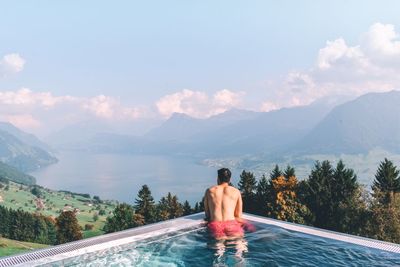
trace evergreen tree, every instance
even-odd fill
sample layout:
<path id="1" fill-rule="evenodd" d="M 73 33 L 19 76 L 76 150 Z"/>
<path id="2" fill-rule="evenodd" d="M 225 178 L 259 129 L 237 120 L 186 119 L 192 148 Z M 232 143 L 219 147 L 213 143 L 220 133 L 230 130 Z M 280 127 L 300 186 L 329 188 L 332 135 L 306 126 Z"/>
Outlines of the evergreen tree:
<path id="1" fill-rule="evenodd" d="M 186 215 L 184 216 L 192 214 L 192 209 L 188 201 L 186 200 L 183 205 L 183 215 Z"/>
<path id="2" fill-rule="evenodd" d="M 287 179 L 291 178 L 289 177 L 293 177 L 297 176 L 295 174 L 295 169 L 289 165 L 288 165 L 285 170 L 284 169 L 283 176 Z"/>
<path id="3" fill-rule="evenodd" d="M 169 203 L 166 197 L 162 197 L 159 202 L 157 206 L 157 221 L 161 221 L 168 220 L 170 217 L 169 207 Z"/>
<path id="4" fill-rule="evenodd" d="M 313 169 L 309 178 L 305 183 L 305 188 L 303 197 L 307 206 L 311 211 L 314 217 L 313 222 L 315 226 L 336 231 L 358 234 L 364 223 L 360 219 L 366 210 L 365 204 L 361 199 L 362 190 L 357 182 L 357 178 L 352 169 L 347 169 L 340 159 L 335 169 L 331 165 L 329 161 L 317 162 Z"/>
<path id="5" fill-rule="evenodd" d="M 383 162 L 381 162 L 376 173 L 372 188 L 374 193 L 374 197 L 383 204 L 388 206 L 392 204 L 395 200 L 396 194 L 400 192 L 400 172 L 394 164 L 389 160 L 386 157 Z"/>
<path id="6" fill-rule="evenodd" d="M 199 204 L 200 203 L 196 202 L 194 207 L 193 210 L 194 213 L 197 213 L 201 211 L 199 205 Z"/>
<path id="7" fill-rule="evenodd" d="M 259 215 L 266 215 L 267 213 L 266 208 L 267 210 L 267 204 L 270 199 L 271 193 L 271 182 L 268 181 L 265 175 L 263 175 L 261 179 L 258 182 L 256 192 L 256 194 L 255 213 Z"/>
<path id="8" fill-rule="evenodd" d="M 132 206 L 124 203 L 117 205 L 113 212 L 112 216 L 107 217 L 104 229 L 105 232 L 108 233 L 119 231 L 132 228 L 139 226 L 144 225 L 145 221 L 143 215 L 139 214 L 135 214 L 134 210 Z"/>
<path id="9" fill-rule="evenodd" d="M 395 195 L 398 195 L 400 190 L 400 176 L 396 166 L 389 160 L 385 158 L 380 164 L 376 173 L 372 187 L 373 193 L 372 192 L 373 198 L 370 210 L 369 223 L 367 231 L 368 236 L 373 238 L 391 242 L 400 243 L 400 199 Z"/>
<path id="10" fill-rule="evenodd" d="M 275 165 L 274 169 L 271 171 L 270 175 L 270 179 L 272 180 L 277 178 L 283 175 L 282 171 L 280 170 L 278 165 Z"/>
<path id="11" fill-rule="evenodd" d="M 176 195 L 174 195 L 171 200 L 170 207 L 170 217 L 171 219 L 181 217 L 183 214 L 183 208 L 182 204 L 180 204 Z"/>
<path id="12" fill-rule="evenodd" d="M 321 163 L 317 161 L 306 183 L 306 188 L 304 198 L 306 205 L 310 210 L 313 216 L 313 222 L 314 226 L 323 228 L 327 228 L 331 222 L 333 207 L 332 209 L 330 198 L 331 200 L 331 186 L 330 182 L 332 179 L 334 171 L 329 161 L 324 161 Z"/>
<path id="13" fill-rule="evenodd" d="M 135 208 L 137 214 L 141 214 L 144 218 L 146 223 L 150 223 L 155 222 L 156 218 L 155 217 L 155 203 L 150 190 L 148 186 L 147 185 L 143 185 L 141 189 L 138 193 L 138 197 L 135 200 L 135 204 L 134 208 Z"/>
<path id="14" fill-rule="evenodd" d="M 241 175 L 240 174 L 240 179 L 238 184 L 238 188 L 240 191 L 242 195 L 243 203 L 243 209 L 245 212 L 254 213 L 255 211 L 255 196 L 257 184 L 254 174 L 250 172 L 246 172 L 244 169 Z"/>
<path id="15" fill-rule="evenodd" d="M 82 235 L 78 221 L 74 212 L 70 211 L 64 211 L 58 216 L 56 220 L 57 234 L 57 242 L 60 244 L 77 240 L 82 239 Z"/>

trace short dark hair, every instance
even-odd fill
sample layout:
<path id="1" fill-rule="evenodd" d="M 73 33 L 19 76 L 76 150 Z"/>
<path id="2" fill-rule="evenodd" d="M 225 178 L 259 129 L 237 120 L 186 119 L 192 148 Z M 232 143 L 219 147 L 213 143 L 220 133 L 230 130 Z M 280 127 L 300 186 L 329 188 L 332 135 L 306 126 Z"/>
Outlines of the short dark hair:
<path id="1" fill-rule="evenodd" d="M 227 168 L 222 168 L 218 170 L 218 178 L 221 183 L 225 183 L 223 182 L 229 183 L 231 178 L 231 171 Z"/>

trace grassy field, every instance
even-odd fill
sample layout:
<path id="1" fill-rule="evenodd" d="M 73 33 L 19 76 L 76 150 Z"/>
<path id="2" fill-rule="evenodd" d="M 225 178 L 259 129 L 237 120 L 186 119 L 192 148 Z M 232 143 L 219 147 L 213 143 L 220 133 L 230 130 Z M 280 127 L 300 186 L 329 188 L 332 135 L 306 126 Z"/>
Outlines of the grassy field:
<path id="1" fill-rule="evenodd" d="M 102 201 L 99 203 L 93 199 L 79 195 L 71 193 L 40 188 L 40 198 L 43 203 L 43 207 L 38 209 L 37 197 L 31 193 L 32 187 L 11 182 L 10 182 L 7 189 L 6 183 L 0 183 L 0 205 L 14 209 L 21 209 L 30 212 L 39 212 L 47 216 L 57 217 L 62 210 L 76 210 L 79 223 L 83 230 L 83 234 L 85 238 L 103 234 L 102 229 L 105 223 L 106 217 L 112 213 L 117 203 L 114 201 Z M 94 225 L 92 230 L 84 230 L 86 224 Z M 94 221 L 94 215 L 97 214 L 98 219 Z"/>
<path id="2" fill-rule="evenodd" d="M 29 250 L 37 249 L 42 248 L 48 247 L 48 245 L 39 244 L 26 242 L 17 241 L 4 238 L 0 238 L 0 257 L 11 255 L 23 252 Z"/>

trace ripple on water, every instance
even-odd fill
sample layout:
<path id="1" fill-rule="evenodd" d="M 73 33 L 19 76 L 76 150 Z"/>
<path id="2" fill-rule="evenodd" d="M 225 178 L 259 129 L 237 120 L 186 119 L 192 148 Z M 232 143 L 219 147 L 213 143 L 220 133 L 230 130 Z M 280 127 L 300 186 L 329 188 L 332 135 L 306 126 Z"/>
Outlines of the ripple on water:
<path id="1" fill-rule="evenodd" d="M 218 241 L 211 239 L 205 228 L 187 233 L 178 232 L 176 236 L 169 235 L 153 238 L 139 244 L 113 248 L 99 253 L 86 255 L 72 259 L 64 266 L 152 266 L 243 266 L 392 266 L 399 266 L 400 260 L 399 254 L 381 251 L 364 247 L 290 231 L 272 226 L 259 226 L 256 232 L 246 234 L 244 238 L 226 241 Z"/>

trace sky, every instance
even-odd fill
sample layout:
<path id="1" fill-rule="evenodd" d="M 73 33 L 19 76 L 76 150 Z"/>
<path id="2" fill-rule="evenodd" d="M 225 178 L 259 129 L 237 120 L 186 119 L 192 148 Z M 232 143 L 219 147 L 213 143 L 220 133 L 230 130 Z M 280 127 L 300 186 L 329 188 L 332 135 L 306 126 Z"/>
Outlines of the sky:
<path id="1" fill-rule="evenodd" d="M 152 1 L 39 1 L 0 1 L 0 121 L 7 121 L 29 132 L 45 136 L 68 125 L 88 120 L 124 125 L 136 125 L 143 130 L 154 122 L 161 122 L 177 111 L 198 118 L 206 118 L 234 108 L 263 111 L 308 104 L 319 98 L 334 95 L 356 96 L 370 92 L 383 92 L 400 88 L 400 21 L 398 1 Z"/>

